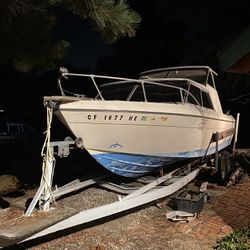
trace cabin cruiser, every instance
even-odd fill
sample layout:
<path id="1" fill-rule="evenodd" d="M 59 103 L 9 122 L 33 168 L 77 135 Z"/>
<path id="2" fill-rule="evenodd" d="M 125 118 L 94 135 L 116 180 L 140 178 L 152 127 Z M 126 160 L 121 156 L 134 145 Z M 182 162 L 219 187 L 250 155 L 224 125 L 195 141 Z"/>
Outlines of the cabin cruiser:
<path id="1" fill-rule="evenodd" d="M 164 68 L 142 72 L 139 78 L 135 79 L 107 76 L 70 73 L 63 67 L 58 82 L 61 93 L 61 96 L 48 96 L 43 98 L 48 107 L 52 107 L 54 112 L 62 123 L 70 130 L 77 139 L 82 141 L 84 149 L 98 162 L 108 170 L 118 175 L 128 177 L 137 177 L 145 175 L 158 169 L 180 161 L 199 158 L 208 157 L 214 154 L 216 150 L 222 150 L 230 145 L 235 131 L 235 119 L 230 115 L 223 113 L 219 97 L 216 88 L 214 79 L 217 74 L 210 68 L 206 66 L 185 66 L 179 67 Z M 78 91 L 73 91 L 67 80 L 75 80 Z M 92 91 L 87 87 L 87 83 L 91 83 L 94 91 Z M 216 141 L 214 137 L 217 132 L 221 135 Z M 78 90 L 82 88 L 82 93 Z"/>

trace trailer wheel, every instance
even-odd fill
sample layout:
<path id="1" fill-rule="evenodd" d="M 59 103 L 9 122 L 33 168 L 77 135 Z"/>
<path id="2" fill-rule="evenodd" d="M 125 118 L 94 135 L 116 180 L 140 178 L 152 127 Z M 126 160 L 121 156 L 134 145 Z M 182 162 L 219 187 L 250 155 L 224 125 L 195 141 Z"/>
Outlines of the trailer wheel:
<path id="1" fill-rule="evenodd" d="M 237 156 L 237 160 L 242 168 L 249 174 L 250 174 L 250 157 L 247 157 L 249 156 L 245 153 L 241 153 Z"/>
<path id="2" fill-rule="evenodd" d="M 218 176 L 220 181 L 225 182 L 229 176 L 232 170 L 232 155 L 227 151 L 223 151 L 220 156 L 219 159 L 218 172 Z"/>

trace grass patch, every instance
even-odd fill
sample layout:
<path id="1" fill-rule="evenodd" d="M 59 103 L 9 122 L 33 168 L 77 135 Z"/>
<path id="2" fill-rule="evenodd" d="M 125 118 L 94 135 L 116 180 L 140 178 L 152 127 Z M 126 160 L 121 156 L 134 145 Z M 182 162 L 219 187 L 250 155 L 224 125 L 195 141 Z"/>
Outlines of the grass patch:
<path id="1" fill-rule="evenodd" d="M 240 230 L 237 230 L 221 239 L 220 241 L 219 239 L 217 246 L 214 248 L 217 250 L 249 250 L 250 248 L 250 227 L 247 227 Z"/>

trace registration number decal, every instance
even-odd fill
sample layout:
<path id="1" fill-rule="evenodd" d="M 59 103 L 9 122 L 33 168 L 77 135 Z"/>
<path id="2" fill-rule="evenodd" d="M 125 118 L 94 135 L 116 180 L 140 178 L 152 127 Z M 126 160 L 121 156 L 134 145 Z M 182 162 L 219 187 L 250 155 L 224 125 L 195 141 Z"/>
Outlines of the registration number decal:
<path id="1" fill-rule="evenodd" d="M 168 120 L 168 117 L 166 116 L 162 116 L 158 117 L 154 116 L 136 115 L 130 115 L 112 114 L 88 114 L 87 116 L 87 120 L 94 120 L 113 121 L 153 121 L 157 120 L 164 121 L 164 122 Z"/>

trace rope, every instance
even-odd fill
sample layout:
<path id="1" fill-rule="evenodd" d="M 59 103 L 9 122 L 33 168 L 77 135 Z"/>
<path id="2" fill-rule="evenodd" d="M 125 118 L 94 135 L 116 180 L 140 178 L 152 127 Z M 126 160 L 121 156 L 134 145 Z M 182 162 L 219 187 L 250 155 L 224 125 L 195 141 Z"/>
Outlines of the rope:
<path id="1" fill-rule="evenodd" d="M 47 107 L 47 130 L 43 133 L 47 133 L 46 134 L 45 140 L 41 151 L 41 156 L 43 157 L 42 172 L 42 180 L 44 181 L 45 185 L 45 189 L 49 190 L 50 194 L 50 196 L 55 204 L 56 202 L 54 196 L 53 198 L 53 193 L 51 189 L 51 184 L 54 173 L 55 165 L 55 158 L 54 158 L 52 149 L 50 146 L 51 130 L 51 126 L 53 115 L 53 109 Z M 48 163 L 52 163 L 52 169 L 51 176 L 51 180 L 47 180 L 46 172 L 48 168 Z"/>

